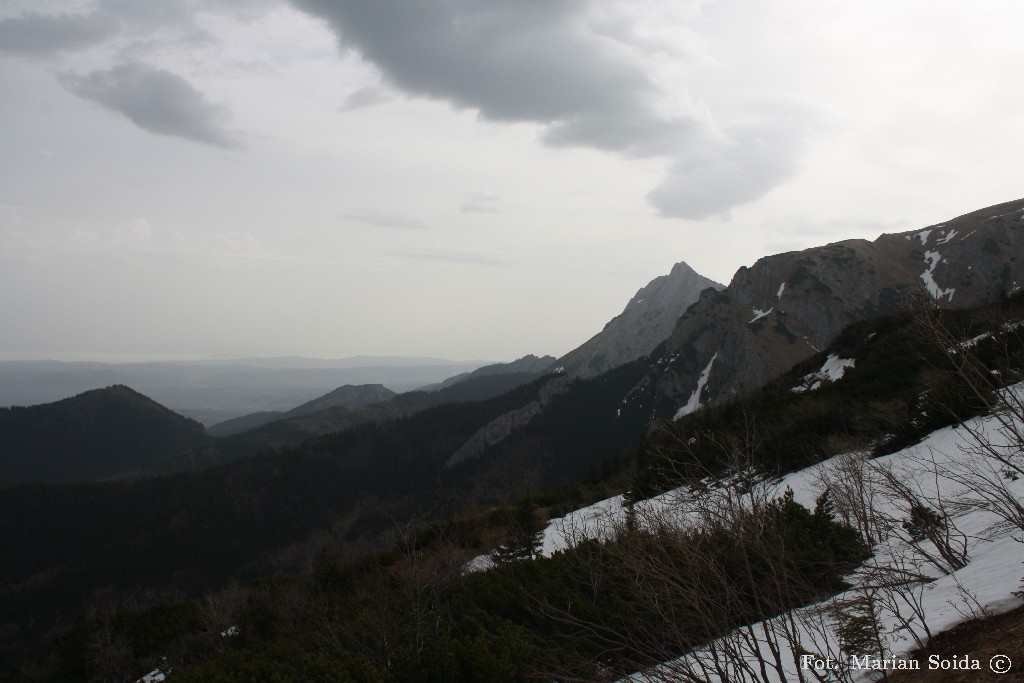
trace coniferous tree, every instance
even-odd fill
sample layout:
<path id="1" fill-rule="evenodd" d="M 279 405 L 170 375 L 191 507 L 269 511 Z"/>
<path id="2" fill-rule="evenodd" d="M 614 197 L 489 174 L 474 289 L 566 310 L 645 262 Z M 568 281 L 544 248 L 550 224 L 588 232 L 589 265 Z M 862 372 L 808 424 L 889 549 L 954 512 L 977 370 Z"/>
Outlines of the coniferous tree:
<path id="1" fill-rule="evenodd" d="M 496 563 L 500 564 L 518 560 L 532 559 L 540 555 L 544 525 L 538 521 L 536 505 L 530 496 L 526 496 L 520 500 L 514 511 L 509 514 L 507 541 L 492 552 L 491 557 Z"/>

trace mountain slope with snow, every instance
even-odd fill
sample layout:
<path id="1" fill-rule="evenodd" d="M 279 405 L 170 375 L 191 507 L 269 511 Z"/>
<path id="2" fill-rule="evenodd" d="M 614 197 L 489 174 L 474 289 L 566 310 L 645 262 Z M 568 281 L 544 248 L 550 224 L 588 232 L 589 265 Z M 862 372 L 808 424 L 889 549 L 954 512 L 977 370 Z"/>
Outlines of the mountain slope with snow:
<path id="1" fill-rule="evenodd" d="M 1019 289 L 1024 281 L 1024 199 L 970 213 L 923 230 L 881 236 L 874 241 L 850 240 L 810 249 L 764 257 L 750 267 L 740 268 L 727 288 L 721 291 L 705 291 L 678 321 L 664 346 L 656 352 L 651 372 L 637 388 L 668 399 L 675 407 L 660 413 L 666 418 L 692 402 L 695 390 L 699 406 L 716 405 L 752 392 L 791 367 L 825 348 L 843 329 L 853 323 L 896 311 L 922 297 L 941 307 L 967 308 L 991 302 Z M 702 376 L 713 356 L 717 359 L 709 376 Z"/>
<path id="2" fill-rule="evenodd" d="M 851 589 L 820 602 L 779 617 L 745 627 L 683 657 L 630 677 L 629 681 L 705 680 L 711 682 L 779 683 L 809 675 L 821 662 L 832 661 L 828 681 L 873 681 L 878 666 L 929 668 L 929 661 L 911 660 L 910 653 L 931 637 L 969 618 L 1007 611 L 1023 603 L 1018 593 L 1024 576 L 1024 544 L 1019 540 L 1023 527 L 1012 522 L 1015 504 L 1024 503 L 1024 478 L 1006 475 L 991 454 L 996 451 L 1014 459 L 1020 452 L 1020 418 L 988 415 L 936 431 L 916 445 L 873 460 L 860 453 L 845 453 L 775 480 L 759 479 L 745 500 L 768 500 L 791 491 L 795 500 L 810 509 L 826 489 L 831 490 L 839 515 L 856 527 L 855 511 L 847 506 L 854 492 L 871 497 L 868 511 L 875 526 L 874 555 L 849 578 Z M 610 539 L 626 528 L 628 513 L 644 527 L 700 525 L 709 501 L 733 485 L 727 482 L 702 493 L 685 486 L 637 503 L 630 514 L 622 496 L 606 499 L 549 522 L 543 534 L 542 555 L 551 556 L 589 539 Z M 844 647 L 841 612 L 868 594 L 877 608 L 876 625 L 881 650 L 865 658 Z M 966 559 L 960 568 L 945 559 L 934 542 L 907 532 L 917 504 L 948 515 L 946 536 L 955 555 Z M 994 489 L 1005 495 L 1003 506 L 994 503 Z M 736 659 L 722 669 L 722 656 Z M 990 661 L 977 662 L 988 674 Z M 946 659 L 932 666 L 955 666 Z"/>

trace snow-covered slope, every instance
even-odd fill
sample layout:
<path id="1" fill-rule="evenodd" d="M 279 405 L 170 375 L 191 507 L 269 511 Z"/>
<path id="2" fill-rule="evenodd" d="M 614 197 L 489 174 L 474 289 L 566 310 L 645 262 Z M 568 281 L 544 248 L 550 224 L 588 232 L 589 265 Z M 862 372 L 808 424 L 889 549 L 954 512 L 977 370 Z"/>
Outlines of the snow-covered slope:
<path id="1" fill-rule="evenodd" d="M 847 516 L 852 526 L 866 526 L 874 541 L 874 556 L 847 579 L 854 587 L 821 603 L 743 629 L 675 661 L 628 678 L 632 681 L 704 680 L 734 683 L 745 681 L 763 683 L 813 679 L 812 672 L 826 677 L 817 680 L 857 682 L 877 679 L 878 667 L 980 667 L 986 674 L 1003 661 L 943 660 L 911 660 L 907 655 L 932 636 L 974 616 L 1005 611 L 1022 603 L 1016 595 L 1024 576 L 1024 544 L 1019 540 L 1024 529 L 1024 512 L 1024 477 L 1015 477 L 998 458 L 1014 463 L 1021 455 L 1020 422 L 1005 415 L 975 418 L 957 426 L 938 430 L 913 447 L 873 460 L 859 453 L 846 453 L 773 481 L 759 479 L 748 496 L 767 500 L 791 490 L 795 500 L 810 509 L 828 486 L 840 517 Z M 610 538 L 626 525 L 623 497 L 617 495 L 550 521 L 544 533 L 542 554 L 548 557 L 586 539 Z M 878 640 L 884 648 L 878 657 L 854 658 L 842 646 L 836 609 L 870 594 L 877 609 Z M 684 487 L 635 504 L 635 518 L 641 524 L 698 524 L 712 492 L 698 493 Z M 909 519 L 915 502 L 948 515 L 948 550 L 967 559 L 961 568 L 945 560 L 935 542 L 914 539 L 901 522 Z M 859 523 L 846 503 L 856 496 L 868 501 L 866 522 Z M 725 676 L 721 667 L 723 652 L 733 658 Z M 474 561 L 474 568 L 485 569 L 489 561 L 484 556 Z M 1024 390 L 1019 384 L 1011 395 L 1020 397 Z"/>

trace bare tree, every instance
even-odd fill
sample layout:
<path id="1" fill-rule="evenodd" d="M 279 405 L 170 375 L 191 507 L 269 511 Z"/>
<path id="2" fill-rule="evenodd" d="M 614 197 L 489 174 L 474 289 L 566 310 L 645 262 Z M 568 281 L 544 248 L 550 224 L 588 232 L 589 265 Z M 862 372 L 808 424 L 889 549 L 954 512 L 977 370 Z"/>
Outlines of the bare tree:
<path id="1" fill-rule="evenodd" d="M 836 512 L 842 522 L 858 531 L 863 542 L 870 548 L 887 536 L 892 522 L 878 511 L 882 493 L 882 484 L 869 459 L 869 454 L 863 451 L 854 451 L 840 454 L 818 468 L 816 477 L 819 490 L 828 490 Z"/>
<path id="2" fill-rule="evenodd" d="M 934 483 L 933 491 L 924 492 L 918 479 L 888 466 L 877 464 L 872 468 L 881 479 L 885 493 L 895 509 L 899 510 L 903 517 L 902 522 L 889 524 L 889 529 L 942 573 L 947 575 L 965 566 L 968 562 L 968 538 L 956 525 L 945 500 L 939 469 L 934 459 L 910 458 L 911 463 L 918 462 L 923 465 L 922 473 L 931 477 Z"/>
<path id="3" fill-rule="evenodd" d="M 1024 361 L 1021 357 L 1024 341 L 1021 337 L 1022 321 L 989 319 L 985 331 L 970 338 L 950 324 L 942 311 L 925 301 L 918 304 L 913 313 L 915 324 L 920 334 L 940 350 L 950 370 L 985 414 L 989 416 L 987 420 L 963 420 L 957 426 L 964 436 L 963 456 L 945 466 L 943 475 L 960 486 L 958 501 L 965 506 L 989 511 L 999 518 L 1003 526 L 1024 531 L 1024 505 L 1011 483 L 1024 477 L 1024 390 L 1017 384 L 1024 379 Z"/>

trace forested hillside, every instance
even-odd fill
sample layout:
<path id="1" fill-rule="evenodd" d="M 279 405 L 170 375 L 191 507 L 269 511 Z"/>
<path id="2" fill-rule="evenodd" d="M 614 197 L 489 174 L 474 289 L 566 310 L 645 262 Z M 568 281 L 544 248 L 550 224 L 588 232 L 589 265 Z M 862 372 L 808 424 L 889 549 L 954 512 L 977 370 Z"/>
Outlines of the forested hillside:
<path id="1" fill-rule="evenodd" d="M 0 486 L 37 481 L 66 482 L 95 480 L 110 477 L 168 472 L 177 467 L 184 453 L 202 448 L 210 440 L 201 424 L 181 416 L 127 387 L 119 385 L 87 392 L 58 402 L 30 407 L 0 408 Z"/>

